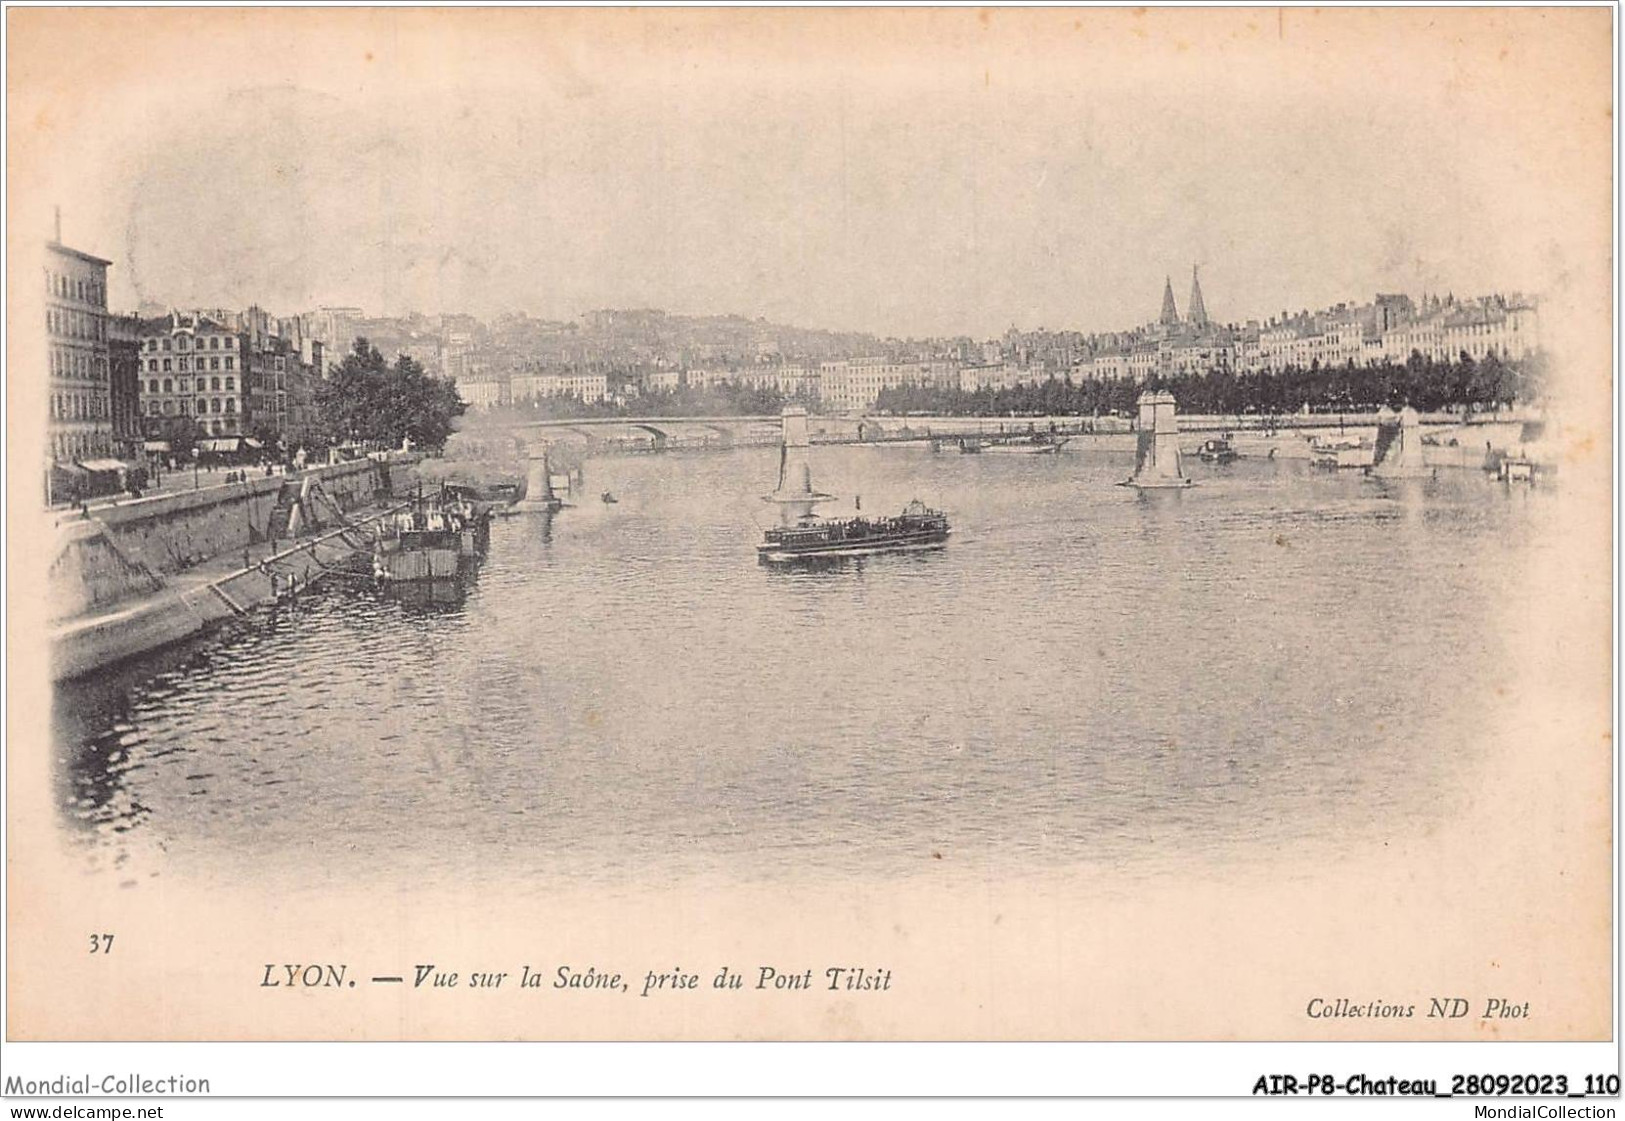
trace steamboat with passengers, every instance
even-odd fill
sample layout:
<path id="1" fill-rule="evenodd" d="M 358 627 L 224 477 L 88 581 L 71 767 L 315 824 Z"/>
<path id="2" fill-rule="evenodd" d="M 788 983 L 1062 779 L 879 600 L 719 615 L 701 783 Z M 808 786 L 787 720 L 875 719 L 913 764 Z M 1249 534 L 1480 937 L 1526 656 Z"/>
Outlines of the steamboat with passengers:
<path id="1" fill-rule="evenodd" d="M 777 489 L 762 499 L 779 507 L 781 525 L 764 530 L 764 541 L 757 547 L 759 563 L 778 564 L 835 559 L 879 553 L 941 548 L 951 531 L 946 515 L 914 499 L 897 516 L 885 517 L 820 518 L 812 513 L 814 507 L 834 497 L 814 490 L 806 454 L 809 447 L 806 410 L 798 405 L 784 408 Z"/>
<path id="2" fill-rule="evenodd" d="M 898 515 L 889 517 L 826 519 L 808 516 L 793 525 L 766 529 L 764 542 L 757 547 L 760 563 L 771 564 L 940 548 L 945 544 L 951 531 L 946 515 L 914 499 Z"/>

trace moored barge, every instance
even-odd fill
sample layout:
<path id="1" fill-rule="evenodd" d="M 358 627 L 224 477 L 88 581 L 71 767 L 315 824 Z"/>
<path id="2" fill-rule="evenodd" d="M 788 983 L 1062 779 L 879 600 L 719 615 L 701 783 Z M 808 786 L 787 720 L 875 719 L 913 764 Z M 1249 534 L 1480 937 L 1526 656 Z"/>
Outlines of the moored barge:
<path id="1" fill-rule="evenodd" d="M 373 556 L 373 574 L 381 583 L 392 584 L 454 579 L 483 559 L 488 549 L 490 514 L 484 504 L 459 496 L 451 490 L 443 490 L 439 498 L 430 500 L 419 499 L 411 508 L 379 521 Z"/>

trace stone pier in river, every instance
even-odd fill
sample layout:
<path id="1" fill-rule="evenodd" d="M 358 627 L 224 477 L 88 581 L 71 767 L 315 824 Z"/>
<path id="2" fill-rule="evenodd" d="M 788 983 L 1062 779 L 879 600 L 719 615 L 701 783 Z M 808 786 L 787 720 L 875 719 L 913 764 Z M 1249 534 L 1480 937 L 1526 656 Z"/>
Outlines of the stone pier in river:
<path id="1" fill-rule="evenodd" d="M 810 445 L 806 410 L 799 405 L 784 408 L 781 419 L 781 453 L 777 487 L 772 494 L 764 496 L 764 500 L 778 505 L 782 523 L 791 524 L 812 514 L 813 506 L 834 496 L 816 492 L 812 487 L 807 452 Z"/>
<path id="2" fill-rule="evenodd" d="M 1146 489 L 1182 488 L 1191 485 L 1192 481 L 1183 473 L 1178 440 L 1176 400 L 1166 390 L 1148 390 L 1138 398 L 1139 411 L 1136 464 L 1133 476 L 1121 484 Z"/>
<path id="3" fill-rule="evenodd" d="M 1371 476 L 1383 478 L 1410 478 L 1431 476 L 1435 471 L 1427 464 L 1421 439 L 1419 414 L 1416 409 L 1406 405 L 1397 415 L 1385 410 L 1379 413 L 1377 436 L 1372 465 L 1367 469 Z"/>
<path id="4" fill-rule="evenodd" d="M 523 496 L 512 508 L 519 512 L 554 512 L 563 504 L 553 492 L 547 446 L 542 444 L 531 448 L 529 453 L 527 477 Z"/>

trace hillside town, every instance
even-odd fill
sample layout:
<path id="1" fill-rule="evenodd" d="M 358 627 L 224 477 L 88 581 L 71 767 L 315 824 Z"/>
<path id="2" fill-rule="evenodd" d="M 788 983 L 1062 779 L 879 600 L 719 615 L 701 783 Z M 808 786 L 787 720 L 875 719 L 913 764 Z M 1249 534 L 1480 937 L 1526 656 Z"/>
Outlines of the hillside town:
<path id="1" fill-rule="evenodd" d="M 180 309 L 145 303 L 131 314 L 109 311 L 106 280 L 113 261 L 63 244 L 59 235 L 47 245 L 46 281 L 50 395 L 49 470 L 60 475 L 153 459 L 172 465 L 202 456 L 284 459 L 298 449 L 332 443 L 316 407 L 317 387 L 359 338 L 387 357 L 409 359 L 429 375 L 449 380 L 470 411 L 621 411 L 659 413 L 696 394 L 757 410 L 794 400 L 827 414 L 860 414 L 901 389 L 969 394 L 1056 382 L 1133 384 L 1187 378 L 1460 360 L 1518 362 L 1540 351 L 1538 302 L 1522 294 L 1478 296 L 1378 294 L 1369 301 L 1230 323 L 1210 319 L 1197 270 L 1182 312 L 1167 278 L 1158 315 L 1143 325 L 1113 332 L 1010 330 L 1001 338 L 902 339 L 785 326 L 736 316 L 684 316 L 651 309 L 590 311 L 568 322 L 511 314 L 485 322 L 466 314 L 369 316 L 361 308 L 326 306 L 280 317 L 260 307 Z"/>
<path id="2" fill-rule="evenodd" d="M 462 398 L 474 409 L 522 408 L 556 396 L 625 404 L 653 391 L 736 386 L 801 400 L 829 412 L 851 413 L 873 408 L 884 391 L 913 386 L 967 392 L 1039 384 L 1052 379 L 1145 381 L 1223 372 L 1235 374 L 1407 362 L 1414 354 L 1440 364 L 1460 359 L 1518 361 L 1540 350 L 1537 302 L 1518 293 L 1463 300 L 1447 295 L 1379 294 L 1366 304 L 1345 303 L 1318 311 L 1283 312 L 1266 320 L 1235 324 L 1210 321 L 1195 269 L 1185 313 L 1179 311 L 1170 280 L 1166 281 L 1159 317 L 1144 326 L 1108 333 L 1009 330 L 1003 338 L 902 340 L 793 331 L 759 321 L 686 319 L 656 311 L 593 312 L 577 323 L 553 325 L 553 337 L 568 341 L 516 355 L 499 330 L 489 335 L 495 346 L 441 349 L 442 368 L 456 379 Z"/>

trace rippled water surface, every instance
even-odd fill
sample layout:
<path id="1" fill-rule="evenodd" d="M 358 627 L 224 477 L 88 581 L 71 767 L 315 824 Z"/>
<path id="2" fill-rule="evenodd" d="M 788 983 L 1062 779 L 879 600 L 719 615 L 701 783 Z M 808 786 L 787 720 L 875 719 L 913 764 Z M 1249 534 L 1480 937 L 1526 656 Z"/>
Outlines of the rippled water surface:
<path id="1" fill-rule="evenodd" d="M 320 879 L 630 882 L 664 874 L 740 879 L 905 875 L 939 858 L 997 873 L 1081 865 L 1157 869 L 1417 830 L 1452 812 L 1479 756 L 1472 698 L 1489 694 L 1515 637 L 1501 623 L 1509 600 L 1538 594 L 1520 577 L 1544 497 L 1463 471 L 1388 485 L 1267 460 L 1191 469 L 1202 485 L 1181 493 L 1142 494 L 1110 484 L 1128 472 L 1129 456 L 1074 443 L 1061 457 L 932 455 L 926 448 L 814 449 L 817 485 L 883 513 L 917 496 L 949 511 L 956 533 L 942 552 L 865 558 L 816 572 L 762 569 L 755 559 L 776 450 L 588 461 L 585 492 L 620 498 L 494 525 L 490 556 L 462 603 L 414 608 L 357 587 L 332 587 L 264 620 L 59 691 L 55 713 L 63 814 L 90 867 L 137 887 L 178 875 L 220 879 L 289 873 Z"/>

